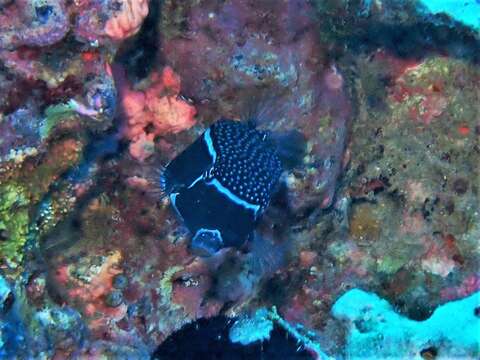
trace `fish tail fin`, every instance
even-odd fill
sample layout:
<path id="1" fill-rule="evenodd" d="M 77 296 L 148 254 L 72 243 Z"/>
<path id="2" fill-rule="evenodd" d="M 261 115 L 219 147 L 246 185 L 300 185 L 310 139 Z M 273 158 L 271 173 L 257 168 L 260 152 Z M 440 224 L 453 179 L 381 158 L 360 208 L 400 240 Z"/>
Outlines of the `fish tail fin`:
<path id="1" fill-rule="evenodd" d="M 256 276 L 260 278 L 264 276 L 270 276 L 285 265 L 287 261 L 287 257 L 290 247 L 290 243 L 286 241 L 280 244 L 277 244 L 267 239 L 256 233 L 255 233 L 250 245 L 250 256 L 249 263 L 250 271 Z"/>
<path id="2" fill-rule="evenodd" d="M 268 89 L 260 89 L 262 90 L 253 91 L 252 95 L 248 96 L 242 106 L 241 120 L 251 124 L 254 128 L 267 126 L 269 122 L 275 121 L 285 115 L 286 111 L 286 102 L 281 100 L 286 93 L 273 93 Z"/>
<path id="3" fill-rule="evenodd" d="M 287 110 L 288 102 L 285 98 L 288 94 L 286 89 L 282 92 L 273 92 L 269 89 L 261 89 L 259 90 L 254 90 L 243 105 L 244 112 L 241 119 L 255 128 L 275 128 L 270 124 L 274 124 L 287 115 Z M 275 147 L 285 169 L 289 170 L 298 166 L 302 163 L 306 150 L 306 138 L 300 131 L 293 129 L 294 130 L 268 132 L 268 138 Z"/>
<path id="4" fill-rule="evenodd" d="M 268 135 L 270 140 L 276 149 L 279 157 L 285 169 L 290 170 L 301 165 L 306 152 L 306 136 L 301 132 L 295 129 L 284 132 L 272 132 Z"/>

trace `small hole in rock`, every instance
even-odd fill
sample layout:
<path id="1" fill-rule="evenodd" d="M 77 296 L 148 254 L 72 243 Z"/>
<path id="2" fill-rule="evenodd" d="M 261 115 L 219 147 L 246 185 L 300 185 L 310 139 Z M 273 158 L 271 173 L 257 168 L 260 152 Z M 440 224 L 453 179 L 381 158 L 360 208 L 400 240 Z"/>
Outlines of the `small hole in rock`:
<path id="1" fill-rule="evenodd" d="M 1 310 L 5 313 L 7 313 L 11 308 L 12 307 L 15 300 L 14 294 L 11 292 L 9 292 L 9 293 L 6 297 L 1 308 Z"/>
<path id="2" fill-rule="evenodd" d="M 420 351 L 420 354 L 423 359 L 427 359 L 430 360 L 435 359 L 438 354 L 438 352 L 436 348 L 432 346 L 433 347 L 429 347 Z"/>

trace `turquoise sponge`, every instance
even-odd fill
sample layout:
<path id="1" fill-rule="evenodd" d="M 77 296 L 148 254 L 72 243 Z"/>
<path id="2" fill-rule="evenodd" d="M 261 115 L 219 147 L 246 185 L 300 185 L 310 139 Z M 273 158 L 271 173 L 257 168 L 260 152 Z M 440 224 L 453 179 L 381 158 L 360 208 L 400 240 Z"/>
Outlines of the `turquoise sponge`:
<path id="1" fill-rule="evenodd" d="M 376 295 L 359 289 L 352 289 L 338 299 L 332 309 L 333 316 L 346 322 L 349 330 L 347 337 L 346 354 L 348 359 L 381 358 L 398 358 L 421 359 L 421 355 L 427 350 L 437 354 L 436 359 L 469 358 L 480 358 L 480 318 L 478 313 L 480 308 L 480 291 L 464 299 L 447 303 L 437 308 L 429 319 L 422 321 L 415 321 L 397 314 L 389 303 Z"/>

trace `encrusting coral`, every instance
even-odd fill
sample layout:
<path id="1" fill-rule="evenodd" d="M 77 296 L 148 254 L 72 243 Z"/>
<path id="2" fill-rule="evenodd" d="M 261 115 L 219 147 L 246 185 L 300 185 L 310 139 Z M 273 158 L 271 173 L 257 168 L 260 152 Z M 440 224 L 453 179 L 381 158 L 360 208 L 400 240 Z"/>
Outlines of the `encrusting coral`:
<path id="1" fill-rule="evenodd" d="M 131 141 L 130 148 L 130 154 L 135 158 L 142 161 L 153 153 L 153 142 L 156 136 L 174 134 L 192 127 L 195 123 L 194 117 L 196 113 L 195 107 L 178 97 L 181 84 L 180 77 L 174 72 L 172 68 L 167 66 L 163 70 L 161 74 L 155 73 L 150 77 L 151 85 L 144 91 L 131 90 L 123 75 L 123 71 L 119 69 L 117 82 L 120 86 L 119 95 L 125 121 L 122 132 L 125 137 Z"/>
<path id="2" fill-rule="evenodd" d="M 116 14 L 105 23 L 105 33 L 110 37 L 115 40 L 121 41 L 137 33 L 144 19 L 148 14 L 148 0 L 121 0 L 118 5 L 120 9 Z"/>

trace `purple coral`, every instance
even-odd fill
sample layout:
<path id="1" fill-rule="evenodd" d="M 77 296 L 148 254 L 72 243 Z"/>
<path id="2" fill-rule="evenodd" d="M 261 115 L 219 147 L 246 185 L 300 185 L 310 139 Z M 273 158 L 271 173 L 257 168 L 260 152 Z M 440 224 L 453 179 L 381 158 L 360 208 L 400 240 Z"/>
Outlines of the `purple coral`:
<path id="1" fill-rule="evenodd" d="M 7 49 L 11 50 L 23 46 L 47 46 L 52 45 L 63 39 L 69 30 L 69 21 L 64 0 L 49 0 L 42 2 L 38 2 L 26 0 L 20 0 L 3 7 L 0 11 L 0 49 Z"/>

